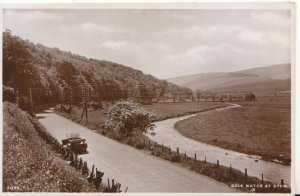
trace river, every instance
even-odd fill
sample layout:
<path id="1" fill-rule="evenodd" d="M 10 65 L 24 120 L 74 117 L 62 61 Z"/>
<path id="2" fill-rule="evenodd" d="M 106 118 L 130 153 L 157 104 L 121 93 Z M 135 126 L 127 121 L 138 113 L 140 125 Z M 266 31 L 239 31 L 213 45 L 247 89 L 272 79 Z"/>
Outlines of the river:
<path id="1" fill-rule="evenodd" d="M 271 162 L 261 160 L 259 156 L 252 156 L 245 154 L 221 148 L 203 143 L 186 137 L 180 134 L 174 127 L 175 123 L 182 120 L 192 117 L 200 113 L 195 114 L 189 115 L 165 120 L 161 121 L 155 122 L 155 127 L 153 131 L 156 134 L 151 134 L 152 131 L 146 134 L 148 137 L 159 144 L 162 144 L 166 146 L 170 146 L 171 150 L 175 150 L 178 146 L 182 154 L 185 150 L 188 156 L 193 157 L 196 152 L 197 156 L 197 160 L 204 160 L 205 158 L 209 162 L 215 163 L 219 160 L 220 165 L 228 166 L 232 165 L 232 167 L 241 171 L 244 172 L 246 167 L 248 175 L 258 177 L 260 180 L 263 172 L 264 180 L 270 181 L 277 184 L 280 184 L 281 179 L 284 179 L 284 183 L 290 185 L 291 179 L 291 167 Z M 242 106 L 236 104 L 231 104 L 225 107 L 203 112 L 199 112 L 203 115 L 208 112 L 219 112 L 223 110 L 235 109 Z"/>

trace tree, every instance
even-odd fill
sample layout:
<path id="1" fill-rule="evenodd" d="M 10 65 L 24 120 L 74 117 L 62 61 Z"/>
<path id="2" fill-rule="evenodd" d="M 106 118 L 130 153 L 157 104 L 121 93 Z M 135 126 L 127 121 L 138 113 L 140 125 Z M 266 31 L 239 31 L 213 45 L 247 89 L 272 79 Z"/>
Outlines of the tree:
<path id="1" fill-rule="evenodd" d="M 191 89 L 184 87 L 182 87 L 181 99 L 185 101 L 187 99 L 193 100 L 193 91 Z"/>
<path id="2" fill-rule="evenodd" d="M 255 96 L 253 92 L 249 93 L 251 94 L 245 94 L 245 99 L 244 97 L 245 101 L 254 101 L 255 100 Z"/>
<path id="3" fill-rule="evenodd" d="M 195 95 L 197 99 L 198 103 L 200 100 L 200 99 L 203 95 L 202 96 L 202 91 L 200 90 L 196 90 Z"/>
<path id="4" fill-rule="evenodd" d="M 75 95 L 76 95 L 75 90 L 78 86 L 78 85 L 75 80 L 76 80 L 76 77 L 78 74 L 76 69 L 72 63 L 65 61 L 58 65 L 58 72 L 60 76 L 66 84 L 64 91 L 65 100 L 70 104 L 71 107 L 72 103 L 73 101 L 74 103 L 74 99 Z M 75 98 L 78 99 L 80 99 L 80 97 Z M 78 96 L 79 96 L 78 92 L 77 95 Z"/>
<path id="5" fill-rule="evenodd" d="M 107 101 L 113 102 L 117 100 L 123 99 L 128 97 L 128 90 L 126 89 L 121 89 L 120 85 L 114 80 L 112 79 L 106 79 L 102 78 L 102 81 L 98 83 L 99 98 Z"/>
<path id="6" fill-rule="evenodd" d="M 144 83 L 139 83 L 138 86 L 138 94 L 139 94 L 138 96 L 140 103 L 145 104 L 153 103 L 152 102 L 152 97 L 150 93 L 149 92 L 149 91 Z"/>
<path id="7" fill-rule="evenodd" d="M 34 81 L 33 72 L 33 68 L 31 63 L 32 61 L 32 56 L 26 43 L 16 36 L 12 35 L 10 30 L 7 29 L 3 34 L 3 81 L 4 85 L 10 86 L 17 90 L 22 95 L 28 95 L 28 88 L 33 86 Z"/>
<path id="8" fill-rule="evenodd" d="M 109 127 L 113 128 L 114 130 L 118 131 L 126 136 L 131 136 L 134 130 L 137 134 L 141 134 L 146 133 L 148 129 L 152 130 L 155 126 L 152 122 L 155 118 L 154 114 L 147 111 L 143 108 L 137 103 L 133 101 L 119 101 L 108 110 L 108 114 L 109 119 L 106 123 L 106 126 Z"/>
<path id="9" fill-rule="evenodd" d="M 160 84 L 159 85 L 158 100 L 159 103 L 159 100 L 163 98 L 166 92 L 167 83 L 168 82 L 164 81 Z"/>

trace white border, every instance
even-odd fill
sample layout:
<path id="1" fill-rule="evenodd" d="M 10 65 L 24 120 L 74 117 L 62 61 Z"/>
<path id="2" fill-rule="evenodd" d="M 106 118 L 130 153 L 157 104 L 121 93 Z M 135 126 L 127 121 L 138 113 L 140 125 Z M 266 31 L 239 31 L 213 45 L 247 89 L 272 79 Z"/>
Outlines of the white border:
<path id="1" fill-rule="evenodd" d="M 125 0 L 121 1 L 113 0 L 60 0 L 62 1 L 54 0 L 0 0 L 0 10 L 1 20 L 0 27 L 2 30 L 3 18 L 2 19 L 3 9 L 62 9 L 286 9 L 291 10 L 292 36 L 292 49 L 291 53 L 292 77 L 292 128 L 292 164 L 291 169 L 296 172 L 291 172 L 292 176 L 291 184 L 292 188 L 292 194 L 299 193 L 300 195 L 300 169 L 295 169 L 300 167 L 300 142 L 295 144 L 295 141 L 300 141 L 300 134 L 299 127 L 300 119 L 298 115 L 295 115 L 299 112 L 300 108 L 297 103 L 299 100 L 299 93 L 295 86 L 300 86 L 300 80 L 296 76 L 300 77 L 300 73 L 296 66 L 296 57 L 299 57 L 299 50 L 296 50 L 296 46 L 300 44 L 296 36 L 297 31 L 299 35 L 299 17 L 296 13 L 296 9 L 299 10 L 299 4 L 294 0 L 289 1 L 269 0 L 264 0 L 264 2 L 260 2 L 257 0 L 237 0 L 233 2 L 228 0 L 221 0 L 217 1 L 213 0 L 196 0 L 192 1 L 180 0 L 166 0 L 162 1 L 156 0 L 151 1 L 139 0 Z M 179 194 L 177 193 L 176 195 L 217 195 L 213 193 L 198 193 Z M 2 193 L 2 169 L 0 169 L 1 181 L 0 187 L 1 195 L 12 195 L 12 193 Z M 38 193 L 42 195 L 58 195 L 65 194 L 67 193 Z M 2 135 L 1 133 L 0 156 L 0 160 L 2 164 Z M 1 64 L 2 66 L 2 36 L 0 36 L 1 46 L 0 56 Z M 3 116 L 1 111 L 0 114 L 0 126 L 3 127 Z M 13 195 L 32 195 L 32 193 L 13 193 Z M 72 193 L 72 195 L 82 195 L 88 193 Z M 0 73 L 1 85 L 2 83 L 2 68 Z M 222 193 L 222 195 L 234 195 L 232 193 Z M 142 193 L 130 193 L 130 195 L 139 195 Z M 246 193 L 241 193 L 236 195 L 249 195 Z M 103 193 L 95 193 L 95 195 L 103 195 Z M 154 193 L 150 193 L 142 195 L 154 195 Z M 270 195 L 283 195 L 281 194 L 267 194 Z M 155 195 L 163 195 L 160 193 L 156 193 Z M 0 93 L 0 97 L 2 100 L 2 93 Z M 162 194 L 164 195 L 173 195 L 175 194 Z M 89 193 L 89 195 L 94 195 L 94 193 Z M 254 194 L 257 195 L 266 195 L 264 194 Z M 2 112 L 2 103 L 0 109 Z M 293 25 L 297 23 L 297 26 Z M 296 180 L 299 183 L 295 183 Z"/>

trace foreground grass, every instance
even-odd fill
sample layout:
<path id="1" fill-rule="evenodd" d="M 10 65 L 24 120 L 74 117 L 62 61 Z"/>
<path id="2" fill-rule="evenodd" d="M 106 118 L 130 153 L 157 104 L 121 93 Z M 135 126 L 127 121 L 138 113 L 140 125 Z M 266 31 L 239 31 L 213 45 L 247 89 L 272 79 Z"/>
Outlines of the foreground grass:
<path id="1" fill-rule="evenodd" d="M 204 161 L 195 160 L 194 158 L 189 157 L 185 154 L 179 153 L 171 150 L 167 147 L 159 145 L 155 143 L 147 146 L 147 142 L 146 141 L 142 148 L 150 150 L 152 155 L 162 158 L 169 161 L 177 163 L 185 168 L 190 169 L 200 174 L 205 175 L 214 179 L 221 182 L 225 183 L 230 186 L 238 189 L 244 192 L 269 193 L 290 193 L 291 189 L 287 185 L 277 186 L 267 181 L 263 181 L 255 177 L 247 176 L 247 179 L 244 173 L 236 169 Z M 250 188 L 255 184 L 256 188 Z M 236 187 L 237 184 L 240 187 Z"/>
<path id="2" fill-rule="evenodd" d="M 271 160 L 275 159 L 283 161 L 284 164 L 290 164 L 291 158 L 291 112 L 290 97 L 259 97 L 257 101 L 253 102 L 245 102 L 237 103 L 243 106 L 242 107 L 218 112 L 208 112 L 179 122 L 175 124 L 175 128 L 182 134 L 187 137 L 216 146 L 248 154 L 260 155 L 266 160 Z"/>
<path id="3" fill-rule="evenodd" d="M 7 102 L 3 104 L 4 117 L 3 121 L 4 125 L 3 130 L 3 192 L 10 192 L 12 191 L 23 192 L 99 192 L 81 175 L 72 167 L 67 164 L 64 160 L 59 157 L 44 140 L 41 139 L 36 131 L 32 122 L 36 120 L 20 109 L 15 105 Z"/>

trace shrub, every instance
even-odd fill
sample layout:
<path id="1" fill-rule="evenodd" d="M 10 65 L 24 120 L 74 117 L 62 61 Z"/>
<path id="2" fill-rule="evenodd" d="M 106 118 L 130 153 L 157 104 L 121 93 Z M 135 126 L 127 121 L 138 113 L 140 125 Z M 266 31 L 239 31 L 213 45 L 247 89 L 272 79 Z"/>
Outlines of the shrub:
<path id="1" fill-rule="evenodd" d="M 110 120 L 106 121 L 106 126 L 120 132 L 122 134 L 126 136 L 137 135 L 141 135 L 146 132 L 147 132 L 148 129 L 153 129 L 154 125 L 155 124 L 151 122 L 155 119 L 155 115 L 152 113 L 150 113 L 143 108 L 137 103 L 133 101 L 122 101 L 118 102 L 110 108 L 109 109 L 107 113 L 109 119 Z"/>
<path id="2" fill-rule="evenodd" d="M 8 87 L 4 85 L 3 88 L 3 102 L 6 101 L 13 103 L 17 102 L 16 101 L 16 96 L 13 88 L 9 87 Z"/>
<path id="3" fill-rule="evenodd" d="M 139 143 L 134 146 L 138 149 L 143 149 L 145 147 L 143 143 Z"/>
<path id="4" fill-rule="evenodd" d="M 179 162 L 180 160 L 180 158 L 176 155 L 172 155 L 171 158 L 171 162 Z"/>

